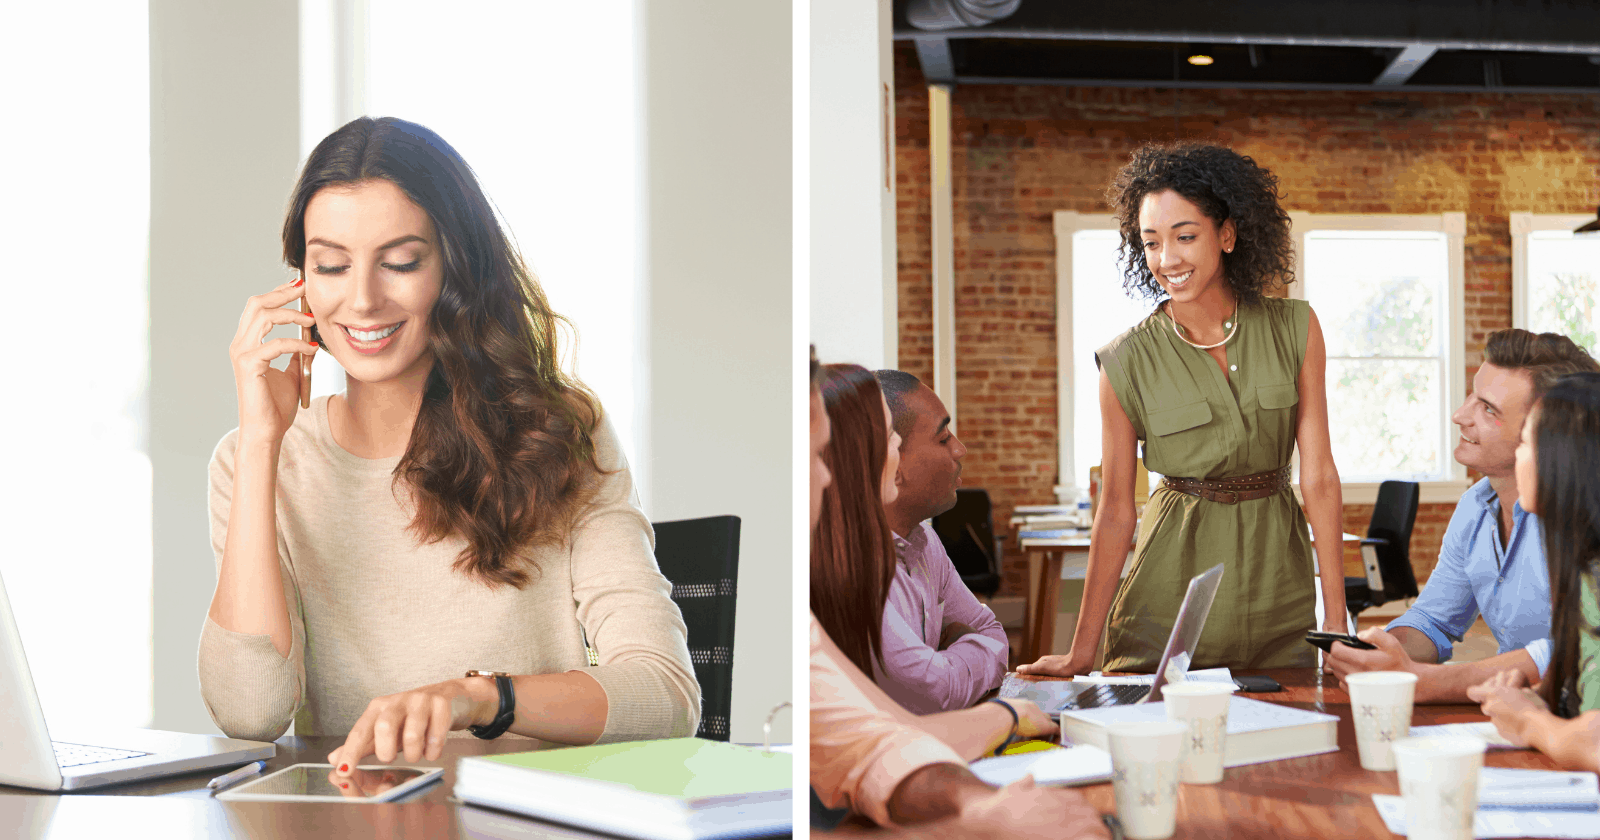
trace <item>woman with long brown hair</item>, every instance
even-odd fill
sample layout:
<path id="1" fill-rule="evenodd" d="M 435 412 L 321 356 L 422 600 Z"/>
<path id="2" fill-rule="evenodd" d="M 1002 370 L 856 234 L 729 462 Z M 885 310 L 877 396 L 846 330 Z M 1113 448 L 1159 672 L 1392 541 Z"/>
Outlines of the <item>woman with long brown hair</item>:
<path id="1" fill-rule="evenodd" d="M 595 396 L 558 366 L 557 329 L 561 325 L 464 160 L 437 133 L 402 120 L 359 118 L 331 134 L 310 154 L 294 191 L 283 231 L 284 258 L 298 278 L 248 302 L 230 349 L 236 379 L 240 426 L 221 440 L 211 461 L 211 535 L 219 569 L 217 587 L 200 640 L 200 674 L 204 699 L 220 729 L 235 737 L 274 740 L 295 720 L 297 735 L 348 734 L 329 761 L 346 774 L 365 756 L 437 759 L 446 735 L 469 726 L 478 737 L 514 734 L 573 744 L 693 734 L 699 714 L 699 690 L 689 662 L 683 622 L 653 558 L 651 526 L 637 504 L 624 456 Z M 303 369 L 318 350 L 330 351 L 347 373 L 346 392 L 304 404 Z M 310 341 L 266 336 L 278 324 L 311 329 Z M 294 354 L 284 371 L 269 364 L 283 354 Z M 284 308 L 300 300 L 307 313 Z"/>
<path id="2" fill-rule="evenodd" d="M 1569 769 L 1600 770 L 1600 580 L 1600 409 L 1600 373 L 1576 373 L 1564 376 L 1528 411 L 1516 455 L 1516 476 L 1522 509 L 1541 518 L 1551 589 L 1551 662 L 1537 691 L 1521 687 L 1526 678 L 1520 671 L 1506 671 L 1467 692 L 1509 740 L 1541 750 Z"/>
<path id="3" fill-rule="evenodd" d="M 869 676 L 880 657 L 882 617 L 894 568 L 894 545 L 884 505 L 893 500 L 897 491 L 893 478 L 899 462 L 899 437 L 892 428 L 889 408 L 872 373 L 855 364 L 831 364 L 823 367 L 821 393 L 833 438 L 823 458 L 833 481 L 822 493 L 822 509 L 811 552 L 811 609 L 823 628 L 856 667 Z"/>

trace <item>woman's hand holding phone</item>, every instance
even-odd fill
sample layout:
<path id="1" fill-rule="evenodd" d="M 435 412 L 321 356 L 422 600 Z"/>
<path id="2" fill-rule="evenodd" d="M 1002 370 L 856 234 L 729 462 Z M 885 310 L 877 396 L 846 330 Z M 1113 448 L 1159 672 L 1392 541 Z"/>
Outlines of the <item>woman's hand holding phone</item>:
<path id="1" fill-rule="evenodd" d="M 240 439 L 277 444 L 292 424 L 302 398 L 302 366 L 307 365 L 318 348 L 315 344 L 302 338 L 278 338 L 266 342 L 266 336 L 275 326 L 292 324 L 307 329 L 316 324 L 313 316 L 285 307 L 304 296 L 304 281 L 298 278 L 265 294 L 250 297 L 229 350 L 235 375 L 240 417 Z M 294 354 L 285 370 L 271 367 L 271 362 L 283 354 Z"/>

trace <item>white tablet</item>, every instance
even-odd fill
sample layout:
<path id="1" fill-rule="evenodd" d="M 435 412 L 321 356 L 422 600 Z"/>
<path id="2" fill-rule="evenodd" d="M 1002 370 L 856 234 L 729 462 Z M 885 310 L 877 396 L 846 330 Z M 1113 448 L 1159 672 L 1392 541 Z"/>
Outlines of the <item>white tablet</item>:
<path id="1" fill-rule="evenodd" d="M 359 766 L 348 776 L 334 776 L 332 764 L 297 764 L 216 794 L 218 799 L 233 801 L 275 801 L 372 803 L 394 800 L 433 782 L 442 776 L 443 768 L 399 766 Z"/>

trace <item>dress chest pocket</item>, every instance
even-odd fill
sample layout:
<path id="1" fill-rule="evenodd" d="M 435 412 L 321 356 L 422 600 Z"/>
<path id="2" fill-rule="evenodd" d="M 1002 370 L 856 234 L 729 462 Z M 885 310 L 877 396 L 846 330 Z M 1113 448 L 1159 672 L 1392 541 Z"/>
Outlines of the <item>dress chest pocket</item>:
<path id="1" fill-rule="evenodd" d="M 1151 438 L 1161 438 L 1206 425 L 1212 420 L 1212 413 L 1209 403 L 1204 400 L 1167 409 L 1152 411 L 1147 414 L 1146 423 Z"/>
<path id="2" fill-rule="evenodd" d="M 1280 384 L 1258 386 L 1256 390 L 1257 402 L 1262 409 L 1281 409 L 1294 407 L 1299 401 L 1298 390 L 1295 383 L 1284 383 Z"/>

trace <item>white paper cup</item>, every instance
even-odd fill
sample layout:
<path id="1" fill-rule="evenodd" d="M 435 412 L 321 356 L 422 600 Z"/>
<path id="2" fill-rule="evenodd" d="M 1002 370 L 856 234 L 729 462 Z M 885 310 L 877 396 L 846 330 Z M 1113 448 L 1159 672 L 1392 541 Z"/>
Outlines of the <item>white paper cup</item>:
<path id="1" fill-rule="evenodd" d="M 1395 770 L 1396 765 L 1390 748 L 1392 741 L 1409 736 L 1416 677 L 1413 673 L 1380 671 L 1351 674 L 1344 679 L 1349 692 L 1356 733 L 1360 764 L 1363 769 L 1379 771 Z"/>
<path id="2" fill-rule="evenodd" d="M 1484 741 L 1470 737 L 1399 738 L 1391 744 L 1406 810 L 1408 840 L 1471 840 L 1478 795 L 1478 781 L 1486 745 Z"/>
<path id="3" fill-rule="evenodd" d="M 1185 722 L 1116 723 L 1107 727 L 1109 749 L 1113 766 L 1113 784 L 1118 816 L 1126 837 L 1132 840 L 1162 840 L 1174 834 L 1179 770 L 1190 727 Z"/>
<path id="4" fill-rule="evenodd" d="M 1236 687 L 1228 684 L 1209 682 L 1186 682 L 1165 685 L 1161 691 L 1168 721 L 1182 721 L 1189 726 L 1187 747 L 1181 764 L 1180 781 L 1187 783 L 1208 784 L 1221 782 L 1224 772 L 1224 757 L 1227 717 L 1232 695 Z"/>

